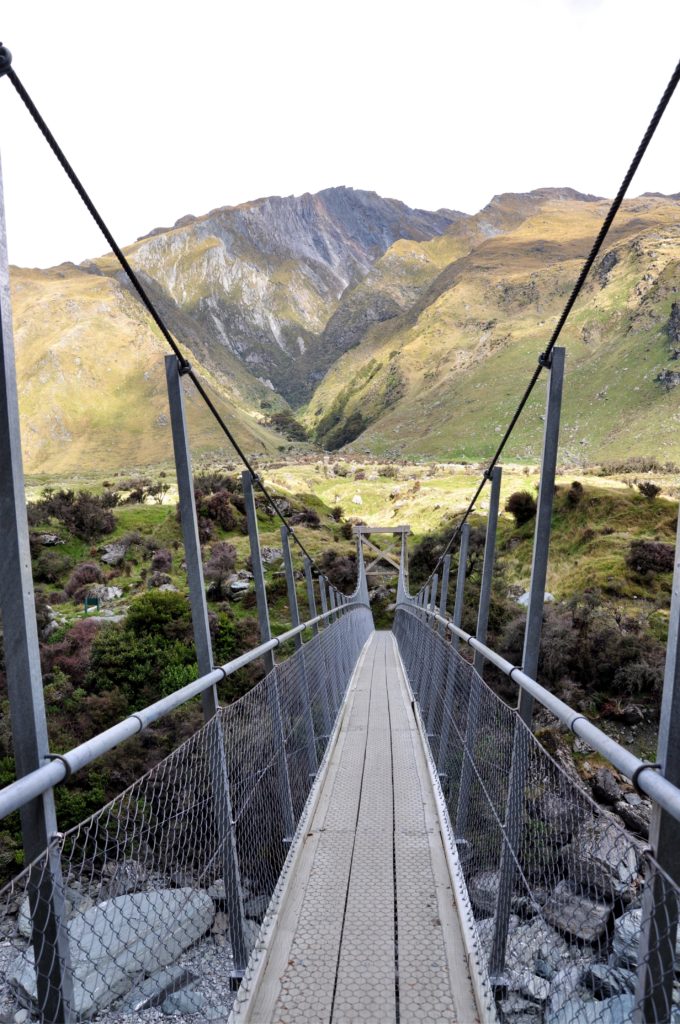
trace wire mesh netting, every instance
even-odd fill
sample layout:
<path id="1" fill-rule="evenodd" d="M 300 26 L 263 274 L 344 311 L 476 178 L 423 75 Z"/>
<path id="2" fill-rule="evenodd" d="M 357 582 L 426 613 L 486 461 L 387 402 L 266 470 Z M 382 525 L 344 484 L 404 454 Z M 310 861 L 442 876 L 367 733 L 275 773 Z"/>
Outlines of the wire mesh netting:
<path id="1" fill-rule="evenodd" d="M 358 656 L 373 627 L 369 609 L 358 607 L 325 628 L 238 701 L 222 709 L 206 725 L 111 803 L 64 835 L 56 836 L 45 853 L 0 892 L 0 1020 L 24 1020 L 25 1010 L 45 1021 L 136 1018 L 154 1020 L 165 1014 L 226 1021 L 231 1004 L 230 971 L 245 967 L 284 863 Z"/>
<path id="2" fill-rule="evenodd" d="M 474 917 L 479 949 L 494 990 L 500 1020 L 518 1024 L 620 1024 L 624 1022 L 680 1022 L 680 943 L 676 942 L 680 890 L 659 868 L 642 842 L 623 828 L 619 819 L 592 801 L 554 760 L 516 715 L 484 682 L 468 661 L 415 611 L 399 607 L 395 617 L 395 635 L 430 741 L 431 755 L 438 772 Z M 643 917 L 652 916 L 648 942 L 641 942 Z"/>

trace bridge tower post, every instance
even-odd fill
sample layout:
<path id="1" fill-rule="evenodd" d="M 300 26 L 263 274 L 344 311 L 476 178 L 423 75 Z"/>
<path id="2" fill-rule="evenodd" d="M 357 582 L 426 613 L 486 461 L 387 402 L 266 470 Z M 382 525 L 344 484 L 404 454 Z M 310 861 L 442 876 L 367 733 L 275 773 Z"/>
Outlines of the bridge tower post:
<path id="1" fill-rule="evenodd" d="M 17 779 L 45 765 L 50 757 L 34 597 L 21 446 L 2 181 L 0 168 L 0 533 L 3 543 L 3 568 L 0 574 L 0 601 L 14 753 Z M 28 891 L 37 981 L 37 994 L 42 1020 L 48 1024 L 68 1024 L 75 1019 L 72 975 L 66 919 L 60 851 L 53 789 L 48 790 L 21 808 L 21 833 L 27 865 L 44 855 L 29 874 Z"/>
<path id="2" fill-rule="evenodd" d="M 439 607 L 439 615 L 445 618 L 448 599 L 449 581 L 450 573 L 451 555 L 448 554 L 444 557 L 442 569 L 442 580 Z M 446 636 L 446 629 L 438 623 L 436 631 L 442 635 Z"/>
<path id="3" fill-rule="evenodd" d="M 317 608 L 312 571 L 312 565 L 310 559 L 305 555 L 303 561 L 306 585 L 307 599 L 309 608 L 310 616 L 314 620 L 317 616 Z M 328 674 L 326 669 L 326 679 L 322 681 L 320 688 L 321 695 L 324 735 L 324 740 L 329 737 L 331 730 L 331 714 L 326 683 L 328 679 Z M 314 636 L 317 636 L 319 632 L 318 624 L 315 623 L 312 628 Z"/>
<path id="4" fill-rule="evenodd" d="M 164 357 L 181 520 L 193 631 L 199 674 L 209 674 L 214 666 L 196 510 L 190 449 L 179 360 L 174 354 Z M 231 981 L 235 987 L 242 978 L 249 958 L 243 897 L 224 740 L 221 722 L 218 716 L 216 722 L 218 741 L 212 766 L 218 812 L 217 826 L 220 848 L 223 852 L 222 870 L 234 965 Z M 216 685 L 203 692 L 201 697 L 204 720 L 209 723 L 220 709 Z"/>
<path id="5" fill-rule="evenodd" d="M 437 767 L 443 784 L 449 776 L 446 760 L 448 748 L 452 716 L 447 713 L 454 691 L 456 667 L 456 659 L 450 657 L 444 694 L 442 722 L 437 758 Z M 465 581 L 466 577 L 468 544 L 470 528 L 466 522 L 461 528 L 459 554 L 453 615 L 452 620 L 455 626 L 460 627 L 462 620 Z M 453 632 L 450 643 L 454 650 L 458 649 L 459 637 Z"/>
<path id="6" fill-rule="evenodd" d="M 678 899 L 672 887 L 654 864 L 649 863 L 644 891 L 640 941 L 638 951 L 638 967 L 635 1008 L 633 1018 L 636 1024 L 643 1024 L 650 1020 L 664 1024 L 670 1021 L 673 1001 L 678 923 Z M 666 659 L 656 759 L 663 776 L 675 786 L 680 786 L 680 638 L 680 519 L 676 537 L 675 560 Z M 649 841 L 657 863 L 676 886 L 680 886 L 680 822 L 654 803 L 652 812 Z"/>
<path id="7" fill-rule="evenodd" d="M 462 527 L 460 536 L 459 557 L 456 581 L 456 587 L 452 620 L 454 625 L 461 628 L 464 604 L 464 592 L 465 588 L 470 530 L 469 524 L 465 523 Z M 453 633 L 452 642 L 453 648 L 458 650 L 460 639 L 457 635 Z"/>
<path id="8" fill-rule="evenodd" d="M 301 661 L 301 673 L 304 692 L 305 710 L 304 715 L 310 774 L 316 774 L 318 763 L 313 717 L 312 700 L 304 654 L 302 636 L 298 633 L 293 640 Z M 281 538 L 287 589 L 288 601 L 292 627 L 295 628 L 300 625 L 300 620 L 294 572 L 289 540 L 289 529 L 288 525 L 281 525 Z"/>
<path id="9" fill-rule="evenodd" d="M 521 670 L 533 679 L 537 676 L 544 606 L 558 448 L 565 355 L 565 349 L 557 346 L 551 353 L 538 500 L 528 607 Z M 489 962 L 489 973 L 492 979 L 500 979 L 504 970 L 517 853 L 520 844 L 523 821 L 524 790 L 527 761 L 527 729 L 531 727 L 533 698 L 521 689 L 516 718 L 506 808 L 505 829 L 501 854 L 498 900 L 492 946 Z"/>
<path id="10" fill-rule="evenodd" d="M 285 833 L 284 840 L 291 843 L 295 830 L 295 817 L 293 807 L 286 746 L 279 692 L 279 684 L 273 652 L 269 651 L 263 657 L 266 674 L 272 674 L 268 689 L 268 696 L 273 729 L 274 743 L 278 748 L 280 797 Z M 260 544 L 252 475 L 247 469 L 242 474 L 242 483 L 245 505 L 253 576 L 255 588 L 259 629 L 261 641 L 265 643 L 272 639 Z"/>
<path id="11" fill-rule="evenodd" d="M 481 586 L 477 620 L 476 636 L 482 643 L 486 642 L 495 557 L 495 550 L 502 478 L 502 467 L 496 466 L 492 472 Z M 470 791 L 474 777 L 473 764 L 473 751 L 477 736 L 480 701 L 480 686 L 472 675 L 470 682 L 470 690 L 467 696 L 466 727 L 455 827 L 455 834 L 458 839 L 463 839 L 467 830 L 467 825 Z M 481 677 L 485 658 L 476 650 L 472 667 Z M 458 612 L 462 614 L 462 598 Z M 459 568 L 466 560 L 460 559 Z M 465 555 L 467 556 L 467 537 Z"/>

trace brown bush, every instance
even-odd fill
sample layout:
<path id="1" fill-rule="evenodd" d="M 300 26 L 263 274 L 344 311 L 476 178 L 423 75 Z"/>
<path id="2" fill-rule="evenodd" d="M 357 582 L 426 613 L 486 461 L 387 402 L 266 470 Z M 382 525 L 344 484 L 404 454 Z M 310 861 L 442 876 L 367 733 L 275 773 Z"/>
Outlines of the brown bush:
<path id="1" fill-rule="evenodd" d="M 537 509 L 536 498 L 528 491 L 518 491 L 510 495 L 505 505 L 505 511 L 509 512 L 513 516 L 518 527 L 523 525 L 535 517 Z"/>
<path id="2" fill-rule="evenodd" d="M 93 563 L 82 563 L 75 568 L 65 586 L 65 591 L 72 599 L 79 600 L 83 597 L 92 583 L 101 582 L 104 578 L 99 566 Z"/>
<path id="3" fill-rule="evenodd" d="M 673 545 L 655 541 L 636 540 L 631 542 L 626 561 L 627 565 L 636 572 L 641 574 L 673 571 L 675 553 Z"/>

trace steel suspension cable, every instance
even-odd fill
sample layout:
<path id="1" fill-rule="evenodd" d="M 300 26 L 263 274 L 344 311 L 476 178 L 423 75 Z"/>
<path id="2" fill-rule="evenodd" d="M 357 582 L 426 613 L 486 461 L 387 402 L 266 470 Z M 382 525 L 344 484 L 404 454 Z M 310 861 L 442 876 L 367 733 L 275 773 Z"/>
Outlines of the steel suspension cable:
<path id="1" fill-rule="evenodd" d="M 145 307 L 178 360 L 180 373 L 189 377 L 209 410 L 264 496 L 274 513 L 281 521 L 290 536 L 310 562 L 319 575 L 323 575 L 305 546 L 285 518 L 257 472 L 239 444 L 202 384 L 187 358 L 183 354 L 148 294 L 66 156 L 12 66 L 10 51 L 0 43 L 0 77 L 7 76 L 90 214 L 102 233 Z"/>
<path id="2" fill-rule="evenodd" d="M 454 544 L 499 460 L 544 368 L 549 368 L 552 352 L 591 270 L 637 170 L 680 80 L 680 60 L 667 85 L 599 231 L 544 351 L 539 355 L 537 364 L 499 444 L 487 467 L 477 488 L 460 521 L 457 525 L 438 560 L 435 568 L 428 578 L 428 583 Z"/>

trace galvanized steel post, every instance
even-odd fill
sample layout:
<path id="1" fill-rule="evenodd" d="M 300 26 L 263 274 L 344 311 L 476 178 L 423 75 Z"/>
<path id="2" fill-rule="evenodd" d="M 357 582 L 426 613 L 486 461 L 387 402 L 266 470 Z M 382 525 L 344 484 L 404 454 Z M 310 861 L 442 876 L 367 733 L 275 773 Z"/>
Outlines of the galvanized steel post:
<path id="1" fill-rule="evenodd" d="M 522 672 L 536 679 L 540 648 L 557 458 L 565 356 L 565 348 L 555 347 L 551 357 L 542 451 L 540 484 L 535 531 L 529 603 L 524 642 Z M 506 809 L 504 841 L 501 853 L 498 899 L 493 938 L 489 962 L 489 973 L 492 978 L 501 979 L 504 970 L 517 854 L 520 847 L 524 815 L 524 790 L 527 759 L 528 731 L 531 725 L 533 702 L 531 695 L 521 690 L 514 735 Z"/>
<path id="2" fill-rule="evenodd" d="M 492 589 L 496 538 L 499 513 L 501 484 L 502 480 L 502 467 L 496 466 L 493 470 L 491 476 L 491 486 L 485 543 L 483 568 L 476 631 L 475 636 L 481 643 L 486 643 L 489 612 Z M 480 676 L 483 676 L 484 658 L 480 652 L 475 650 L 473 666 Z"/>
<path id="3" fill-rule="evenodd" d="M 642 911 L 641 934 L 637 960 L 638 964 L 636 1003 L 633 1018 L 636 1024 L 643 1024 L 650 1020 L 664 1024 L 671 1020 L 676 963 L 676 946 L 678 927 L 678 900 L 669 883 L 653 864 L 648 864 Z M 680 649 L 680 519 L 676 537 L 675 560 L 665 670 L 656 759 L 664 778 L 676 786 L 680 786 Z M 649 840 L 656 861 L 676 886 L 680 886 L 680 822 L 654 803 L 652 813 Z"/>
<path id="4" fill-rule="evenodd" d="M 179 362 L 174 354 L 165 357 L 166 376 L 181 520 L 193 631 L 198 663 L 199 675 L 206 675 L 213 670 L 213 657 L 197 520 L 190 449 L 185 413 Z M 242 978 L 249 956 L 247 941 L 242 889 L 223 733 L 219 718 L 216 722 L 219 750 L 213 766 L 216 805 L 219 809 L 217 826 L 220 837 L 220 847 L 224 851 L 222 867 L 230 935 L 234 958 L 234 981 Z M 219 708 L 216 684 L 201 694 L 203 715 L 206 722 L 214 717 Z"/>
<path id="5" fill-rule="evenodd" d="M 332 718 L 328 697 L 328 672 L 325 660 L 322 655 L 325 677 L 320 682 L 320 688 L 322 707 L 324 734 L 326 738 L 330 735 Z M 303 560 L 310 617 L 315 619 L 317 615 L 317 610 L 311 561 L 306 555 Z M 312 629 L 315 636 L 319 634 L 319 625 L 315 623 Z"/>
<path id="6" fill-rule="evenodd" d="M 474 779 L 473 762 L 473 753 L 477 738 L 480 703 L 480 685 L 473 675 L 470 676 L 470 691 L 467 696 L 466 727 L 455 827 L 456 837 L 464 838 L 467 828 L 470 791 Z M 495 549 L 502 477 L 502 467 L 496 466 L 491 473 L 491 487 L 485 544 L 481 586 L 477 622 L 476 636 L 482 643 L 486 643 L 489 609 L 492 589 Z M 481 677 L 485 658 L 476 650 L 472 667 Z"/>
<path id="7" fill-rule="evenodd" d="M 291 842 L 295 829 L 295 820 L 290 783 L 286 745 L 280 701 L 278 679 L 275 667 L 273 652 L 269 651 L 264 656 L 265 670 L 267 674 L 272 673 L 268 686 L 268 695 L 273 729 L 274 743 L 279 749 L 279 769 L 282 811 L 286 834 L 283 839 Z M 260 637 L 263 643 L 271 639 L 271 631 L 263 566 L 262 562 L 252 477 L 248 470 L 244 470 L 241 477 L 245 504 L 253 576 L 255 588 Z"/>
<path id="8" fill-rule="evenodd" d="M 450 573 L 451 555 L 447 554 L 444 558 L 442 572 L 442 580 L 439 607 L 439 613 L 442 617 L 446 617 L 446 609 L 448 598 L 449 581 Z M 437 625 L 437 631 L 443 635 L 446 633 L 444 626 Z"/>
<path id="9" fill-rule="evenodd" d="M 5 215 L 0 171 L 0 534 L 3 546 L 3 568 L 0 577 L 0 605 L 16 774 L 18 779 L 47 764 L 49 749 L 39 651 L 23 473 L 6 242 Z M 31 863 L 47 851 L 29 874 L 28 890 L 37 981 L 37 997 L 43 1023 L 54 1024 L 68 1023 L 76 1019 L 59 846 L 52 841 L 58 830 L 52 789 L 21 807 L 21 828 L 26 863 Z"/>
<path id="10" fill-rule="evenodd" d="M 305 661 L 302 636 L 298 633 L 293 640 L 301 661 L 301 669 L 302 681 L 305 697 L 305 706 L 304 715 L 310 772 L 316 773 L 318 766 L 316 743 L 313 720 L 312 696 Z M 300 620 L 294 571 L 289 542 L 289 528 L 285 525 L 281 525 L 281 538 L 289 608 L 292 627 L 295 628 L 300 625 Z"/>
<path id="11" fill-rule="evenodd" d="M 461 528 L 459 554 L 453 615 L 452 620 L 455 626 L 461 628 L 464 604 L 464 595 L 467 567 L 467 558 L 469 542 L 470 526 L 466 522 Z M 455 650 L 459 645 L 459 638 L 454 632 L 451 642 Z"/>

